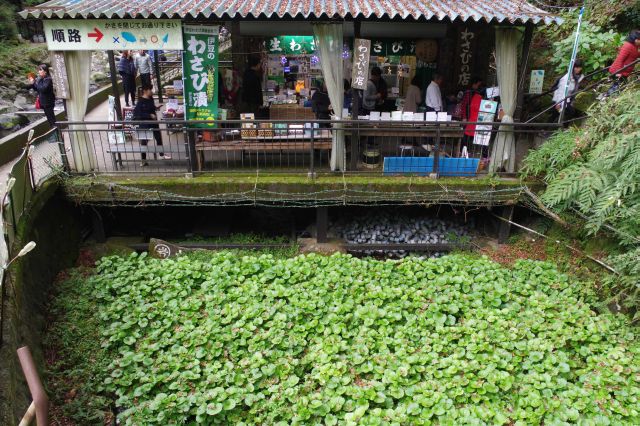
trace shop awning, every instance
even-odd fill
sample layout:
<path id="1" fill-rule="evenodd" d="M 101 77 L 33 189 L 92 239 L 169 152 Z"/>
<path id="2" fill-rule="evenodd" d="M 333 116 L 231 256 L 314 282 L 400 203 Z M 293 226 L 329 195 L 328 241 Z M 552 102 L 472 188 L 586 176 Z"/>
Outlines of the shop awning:
<path id="1" fill-rule="evenodd" d="M 19 14 L 24 18 L 56 19 L 63 18 L 83 19 L 88 18 L 192 18 L 235 19 L 294 19 L 298 18 L 375 20 L 388 19 L 444 21 L 442 20 L 517 24 L 532 23 L 560 23 L 562 19 L 523 0 L 436 0 L 432 1 L 418 0 L 138 0 L 134 2 L 127 0 L 53 0 L 37 6 L 27 8 Z"/>

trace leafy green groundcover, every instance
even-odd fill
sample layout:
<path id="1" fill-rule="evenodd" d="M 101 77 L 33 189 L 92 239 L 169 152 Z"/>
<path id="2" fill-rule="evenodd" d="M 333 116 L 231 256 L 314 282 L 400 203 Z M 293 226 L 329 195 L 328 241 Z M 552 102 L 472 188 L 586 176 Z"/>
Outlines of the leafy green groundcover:
<path id="1" fill-rule="evenodd" d="M 591 310 L 595 297 L 547 263 L 520 261 L 510 271 L 484 258 L 456 255 L 433 260 L 376 261 L 337 254 L 330 257 L 311 255 L 282 259 L 267 255 L 243 257 L 229 252 L 213 253 L 209 261 L 186 257 L 162 261 L 140 256 L 102 258 L 96 275 L 90 279 L 105 340 L 102 347 L 114 357 L 104 376 L 102 393 L 115 394 L 127 424 L 360 424 L 566 424 L 640 424 L 640 345 L 623 317 Z"/>

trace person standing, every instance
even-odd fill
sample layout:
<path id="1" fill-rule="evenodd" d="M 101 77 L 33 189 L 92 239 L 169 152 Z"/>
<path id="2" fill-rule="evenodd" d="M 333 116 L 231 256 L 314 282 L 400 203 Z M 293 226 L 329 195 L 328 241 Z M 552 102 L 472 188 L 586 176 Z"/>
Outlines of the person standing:
<path id="1" fill-rule="evenodd" d="M 140 50 L 138 55 L 135 59 L 135 68 L 140 75 L 141 82 L 141 86 L 149 86 L 153 87 L 152 84 L 151 79 L 153 68 L 151 57 L 147 54 L 145 50 Z"/>
<path id="2" fill-rule="evenodd" d="M 241 104 L 241 113 L 253 113 L 256 119 L 260 108 L 263 104 L 263 96 L 261 83 L 262 75 L 262 67 L 261 58 L 254 56 L 250 56 L 248 59 L 248 67 L 244 73 L 242 83 Z"/>
<path id="3" fill-rule="evenodd" d="M 564 119 L 569 120 L 583 115 L 580 111 L 574 108 L 573 103 L 576 94 L 579 90 L 579 86 L 583 79 L 585 78 L 582 72 L 583 70 L 583 60 L 577 59 L 574 63 L 573 72 L 566 74 L 559 79 L 555 90 L 553 96 L 554 107 L 552 111 L 551 121 L 553 122 L 557 121 L 563 108 L 564 108 Z M 566 93 L 567 98 L 565 101 L 565 86 L 568 85 Z"/>
<path id="4" fill-rule="evenodd" d="M 123 51 L 120 61 L 118 63 L 118 70 L 122 78 L 125 101 L 126 106 L 129 107 L 129 98 L 131 98 L 131 105 L 135 105 L 135 100 L 136 84 L 135 80 L 136 72 L 136 68 L 132 57 L 129 51 Z"/>
<path id="5" fill-rule="evenodd" d="M 157 108 L 153 99 L 153 87 L 150 85 L 142 85 L 142 94 L 135 107 L 133 115 L 133 121 L 153 121 L 155 122 L 141 124 L 137 127 L 141 129 L 154 129 L 153 133 L 157 146 L 162 146 L 162 140 L 161 133 L 159 129 L 159 125 L 154 121 L 157 120 Z M 142 161 L 140 165 L 143 167 L 148 165 L 146 158 L 146 153 L 142 152 L 141 157 Z M 160 151 L 159 155 L 160 159 L 170 159 L 172 158 Z M 142 146 L 147 146 L 148 141 L 145 139 L 140 141 Z"/>
<path id="6" fill-rule="evenodd" d="M 418 76 L 414 76 L 407 91 L 405 98 L 403 110 L 405 112 L 417 112 L 418 107 L 422 102 L 422 96 L 420 86 L 420 80 Z"/>
<path id="7" fill-rule="evenodd" d="M 429 85 L 426 92 L 426 101 L 427 111 L 431 111 L 440 112 L 444 111 L 441 90 L 440 88 L 444 80 L 442 76 L 438 74 L 434 74 L 432 81 Z"/>
<path id="8" fill-rule="evenodd" d="M 363 107 L 366 113 L 368 114 L 376 109 L 377 102 L 382 98 L 382 94 L 379 92 L 378 87 L 379 82 L 381 79 L 381 69 L 377 66 L 372 68 L 370 78 L 367 83 L 363 98 Z"/>
<path id="9" fill-rule="evenodd" d="M 315 114 L 318 120 L 330 120 L 330 100 L 325 82 L 317 82 L 316 90 L 313 95 L 311 99 L 312 106 L 312 110 Z M 330 127 L 329 123 L 323 123 L 321 127 Z"/>
<path id="10" fill-rule="evenodd" d="M 640 54 L 638 50 L 640 47 L 640 30 L 632 30 L 620 48 L 617 56 L 613 63 L 609 68 L 610 76 L 616 80 L 606 94 L 608 95 L 615 93 L 631 74 L 635 66 L 631 64 L 638 60 Z"/>
<path id="11" fill-rule="evenodd" d="M 43 109 L 47 120 L 51 128 L 55 127 L 56 121 L 54 110 L 55 102 L 55 97 L 52 79 L 49 72 L 49 68 L 46 64 L 42 64 L 37 67 L 37 72 L 38 74 L 36 78 L 32 77 L 29 78 L 29 85 L 26 86 L 27 89 L 33 89 L 38 93 L 37 102 L 42 110 Z"/>
<path id="12" fill-rule="evenodd" d="M 484 91 L 483 89 L 484 83 L 482 79 L 478 77 L 471 78 L 470 88 L 465 92 L 461 101 L 460 112 L 462 121 L 473 122 L 467 125 L 466 124 L 462 141 L 462 147 L 470 148 L 473 142 L 474 136 L 475 136 L 476 124 L 472 124 L 478 121 L 480 106 L 484 96 Z"/>

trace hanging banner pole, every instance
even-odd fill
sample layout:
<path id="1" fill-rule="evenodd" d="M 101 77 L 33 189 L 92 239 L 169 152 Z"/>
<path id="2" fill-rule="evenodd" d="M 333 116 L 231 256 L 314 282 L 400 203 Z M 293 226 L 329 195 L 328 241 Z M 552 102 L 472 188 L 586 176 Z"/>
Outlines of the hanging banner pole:
<path id="1" fill-rule="evenodd" d="M 568 94 L 568 89 L 570 80 L 573 74 L 573 70 L 577 54 L 580 35 L 581 26 L 584 10 L 584 5 L 580 10 L 576 32 L 571 59 L 569 64 L 568 77 L 566 80 L 564 90 L 563 92 L 564 94 L 559 115 L 558 124 L 562 124 L 564 118 L 567 102 L 566 98 Z"/>

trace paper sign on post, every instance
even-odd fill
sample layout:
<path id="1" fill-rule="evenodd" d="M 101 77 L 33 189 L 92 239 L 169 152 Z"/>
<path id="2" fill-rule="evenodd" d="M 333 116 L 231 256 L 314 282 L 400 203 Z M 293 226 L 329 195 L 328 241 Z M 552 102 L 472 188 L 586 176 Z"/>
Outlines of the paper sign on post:
<path id="1" fill-rule="evenodd" d="M 530 82 L 529 93 L 534 94 L 541 94 L 543 89 L 544 77 L 545 70 L 532 70 L 531 73 Z"/>

